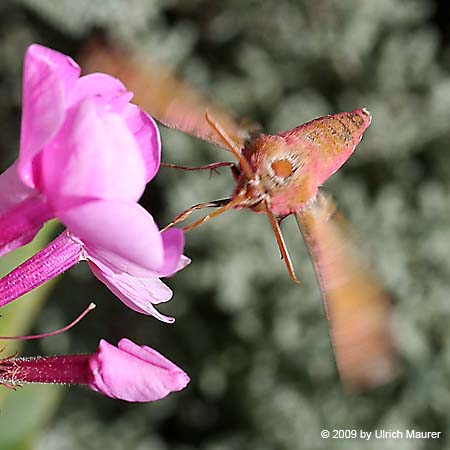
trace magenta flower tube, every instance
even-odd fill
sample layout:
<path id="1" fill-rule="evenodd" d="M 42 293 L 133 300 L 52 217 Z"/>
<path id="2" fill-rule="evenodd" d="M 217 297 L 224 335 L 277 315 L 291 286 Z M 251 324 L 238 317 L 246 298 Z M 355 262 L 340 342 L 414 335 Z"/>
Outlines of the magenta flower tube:
<path id="1" fill-rule="evenodd" d="M 83 257 L 82 246 L 78 243 L 70 238 L 66 232 L 53 241 L 50 245 L 7 275 L 0 279 L 0 307 L 5 305 L 42 284 L 52 278 L 62 273 L 80 261 Z"/>

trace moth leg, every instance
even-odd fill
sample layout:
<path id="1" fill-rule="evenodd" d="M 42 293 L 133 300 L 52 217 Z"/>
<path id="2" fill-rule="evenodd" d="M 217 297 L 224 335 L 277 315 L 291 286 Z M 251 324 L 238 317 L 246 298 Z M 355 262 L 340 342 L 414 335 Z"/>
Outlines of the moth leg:
<path id="1" fill-rule="evenodd" d="M 182 228 L 183 231 L 189 231 L 216 217 L 232 208 L 241 204 L 245 197 L 245 193 L 241 192 L 241 193 L 237 195 L 234 199 L 228 199 L 222 200 L 228 202 L 222 205 L 219 209 L 212 213 L 207 215 L 191 224 Z"/>
<path id="2" fill-rule="evenodd" d="M 219 208 L 224 206 L 228 204 L 231 200 L 231 198 L 225 198 L 227 199 L 222 199 L 214 201 L 196 204 L 177 215 L 172 221 L 161 230 L 161 232 L 165 231 L 170 228 L 179 223 L 184 221 L 195 211 L 211 207 Z"/>
<path id="3" fill-rule="evenodd" d="M 168 163 L 161 163 L 160 166 L 163 167 L 176 169 L 186 171 L 211 170 L 211 174 L 212 172 L 216 172 L 218 168 L 225 167 L 230 167 L 233 173 L 235 172 L 236 168 L 236 164 L 233 162 L 218 162 L 210 164 L 201 166 L 196 166 L 192 167 L 184 166 Z"/>
<path id="4" fill-rule="evenodd" d="M 12 361 L 16 358 L 18 357 L 18 352 L 15 352 L 14 354 L 5 358 L 0 358 L 0 366 L 2 363 L 6 363 Z M 6 348 L 6 346 L 4 346 L 3 348 L 2 346 L 1 352 L 3 352 Z"/>
<path id="5" fill-rule="evenodd" d="M 289 274 L 291 278 L 295 283 L 300 284 L 300 282 L 296 276 L 291 259 L 289 255 L 288 250 L 281 232 L 281 229 L 279 225 L 280 221 L 281 220 L 277 219 L 271 210 L 266 200 L 266 211 L 268 216 L 278 244 L 282 257 L 284 261 Z"/>
<path id="6" fill-rule="evenodd" d="M 21 385 L 12 383 L 10 383 L 4 380 L 0 380 L 0 385 L 5 387 L 14 391 L 17 391 L 17 388 L 20 387 L 21 387 Z M 15 377 L 15 374 L 14 375 Z"/>

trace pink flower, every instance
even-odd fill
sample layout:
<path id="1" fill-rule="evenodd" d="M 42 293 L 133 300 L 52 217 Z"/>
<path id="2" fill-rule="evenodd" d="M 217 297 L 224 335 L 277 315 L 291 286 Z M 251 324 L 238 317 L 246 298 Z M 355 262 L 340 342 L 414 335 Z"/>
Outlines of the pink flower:
<path id="1" fill-rule="evenodd" d="M 162 399 L 172 392 L 184 389 L 189 382 L 189 377 L 184 371 L 158 352 L 147 346 L 140 346 L 127 339 L 122 339 L 116 347 L 101 339 L 97 353 L 90 355 L 65 355 L 45 357 L 11 357 L 0 360 L 0 383 L 10 386 L 25 383 L 76 384 L 86 384 L 92 389 L 112 398 L 124 400 L 131 402 L 148 402 Z"/>
<path id="2" fill-rule="evenodd" d="M 155 401 L 164 397 L 171 392 L 181 390 L 189 383 L 189 378 L 185 372 L 152 348 L 145 346 L 139 346 L 127 339 L 122 339 L 119 343 L 117 348 L 101 339 L 97 353 L 89 357 L 89 366 L 91 373 L 91 379 L 88 385 L 93 389 L 110 397 L 135 402 Z"/>
<path id="3" fill-rule="evenodd" d="M 163 320 L 172 321 L 158 314 L 151 304 L 169 300 L 172 293 L 158 278 L 162 276 L 169 276 L 187 264 L 189 259 L 182 257 L 184 238 L 181 231 L 174 229 L 161 234 L 150 214 L 137 203 L 147 184 L 159 169 L 161 146 L 159 132 L 155 123 L 147 114 L 129 102 L 132 94 L 127 91 L 120 81 L 105 74 L 93 74 L 81 77 L 78 65 L 68 56 L 38 45 L 32 45 L 27 50 L 24 67 L 23 100 L 20 153 L 19 158 L 0 178 L 0 255 L 30 241 L 46 220 L 56 216 L 69 230 L 40 253 L 0 281 L 0 306 L 9 302 L 36 286 L 57 275 L 82 259 L 87 259 L 94 274 L 128 305 L 137 311 L 157 316 Z"/>
<path id="4" fill-rule="evenodd" d="M 120 81 L 104 74 L 94 74 L 80 78 L 80 68 L 71 58 L 39 45 L 31 45 L 25 55 L 23 87 L 23 105 L 19 159 L 0 178 L 0 255 L 31 240 L 45 221 L 67 211 L 72 207 L 90 199 L 138 200 L 146 184 L 157 172 L 160 160 L 160 143 L 158 131 L 152 119 L 137 107 L 128 103 L 132 95 L 128 92 Z"/>
<path id="5" fill-rule="evenodd" d="M 43 223 L 51 217 L 65 219 L 77 228 L 85 221 L 78 219 L 77 209 L 82 208 L 80 213 L 90 215 L 89 202 L 95 202 L 90 208 L 103 208 L 110 216 L 112 208 L 105 207 L 104 202 L 118 202 L 114 207 L 123 208 L 122 203 L 136 203 L 144 191 L 146 183 L 152 179 L 159 168 L 161 147 L 158 129 L 152 119 L 129 101 L 132 96 L 119 80 L 104 74 L 93 74 L 79 78 L 80 68 L 71 58 L 53 50 L 37 45 L 31 45 L 26 52 L 24 68 L 23 93 L 23 108 L 19 159 L 0 178 L 0 212 L 1 216 L 0 245 L 2 253 L 31 239 Z M 149 226 L 155 230 L 155 224 L 149 218 Z M 160 252 L 154 252 L 157 258 L 161 258 Z M 87 225 L 80 232 L 86 232 Z M 104 217 L 105 222 L 112 217 Z"/>

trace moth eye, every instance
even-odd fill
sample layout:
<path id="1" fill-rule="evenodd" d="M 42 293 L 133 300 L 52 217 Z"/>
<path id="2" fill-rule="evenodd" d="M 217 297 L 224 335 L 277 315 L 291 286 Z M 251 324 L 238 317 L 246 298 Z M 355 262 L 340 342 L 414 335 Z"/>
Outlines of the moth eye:
<path id="1" fill-rule="evenodd" d="M 286 159 L 281 159 L 272 162 L 271 167 L 275 176 L 281 178 L 286 178 L 290 177 L 293 173 L 293 167 L 291 163 L 291 162 Z"/>

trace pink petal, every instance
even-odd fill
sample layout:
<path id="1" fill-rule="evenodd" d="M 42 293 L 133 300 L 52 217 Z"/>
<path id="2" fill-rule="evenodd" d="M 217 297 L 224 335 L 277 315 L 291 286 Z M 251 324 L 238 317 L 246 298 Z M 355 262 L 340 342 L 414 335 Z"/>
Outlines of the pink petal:
<path id="1" fill-rule="evenodd" d="M 81 72 L 79 65 L 70 57 L 60 52 L 38 44 L 33 44 L 28 47 L 25 57 L 25 65 L 30 64 L 45 65 L 51 68 L 52 72 L 56 74 L 63 87 L 63 91 L 67 98 L 79 77 Z"/>
<path id="2" fill-rule="evenodd" d="M 17 169 L 18 165 L 17 160 L 4 172 L 0 176 L 0 215 L 2 215 L 15 206 L 30 198 L 37 196 L 38 194 L 35 190 L 30 188 L 23 183 L 20 178 Z"/>
<path id="3" fill-rule="evenodd" d="M 44 200 L 37 191 L 26 186 L 19 177 L 17 169 L 17 162 L 16 162 L 0 175 L 0 256 L 1 256 L 31 241 L 40 229 L 44 222 L 51 218 L 52 214 Z"/>
<path id="4" fill-rule="evenodd" d="M 24 232 L 16 238 L 3 239 L 3 235 L 0 239 L 0 257 L 5 255 L 14 250 L 27 244 L 32 241 L 41 228 L 41 226 L 33 228 L 26 232 Z"/>
<path id="5" fill-rule="evenodd" d="M 39 196 L 35 196 L 27 199 L 16 205 L 5 213 L 0 216 L 0 256 L 1 256 L 31 241 L 45 222 L 53 217 L 52 211 L 48 207 L 45 201 Z"/>
<path id="6" fill-rule="evenodd" d="M 158 277 L 135 277 L 123 272 L 121 273 L 116 273 L 100 261 L 88 255 L 88 263 L 94 275 L 102 282 L 128 307 L 139 313 L 150 315 L 166 323 L 172 323 L 176 320 L 172 317 L 161 314 L 153 305 L 170 300 L 172 296 L 172 292 Z"/>
<path id="7" fill-rule="evenodd" d="M 147 346 L 140 346 L 128 339 L 124 338 L 119 341 L 118 345 L 119 349 L 123 351 L 133 355 L 162 369 L 169 371 L 180 371 L 181 369 L 175 364 L 156 351 L 152 348 Z"/>
<path id="8" fill-rule="evenodd" d="M 146 182 L 149 182 L 156 174 L 160 166 L 161 152 L 161 142 L 159 130 L 154 120 L 136 105 L 130 104 L 123 110 L 123 115 L 129 128 L 134 135 L 136 139 L 142 155 L 145 161 L 146 167 Z"/>
<path id="9" fill-rule="evenodd" d="M 76 198 L 120 199 L 133 202 L 139 199 L 145 189 L 145 163 L 133 135 L 129 130 L 120 115 L 113 113 L 107 113 L 96 105 L 94 99 L 87 98 L 75 106 L 68 115 L 66 122 L 57 137 L 43 154 L 42 160 L 43 190 L 55 208 L 67 208 L 67 199 Z"/>
<path id="10" fill-rule="evenodd" d="M 191 259 L 185 256 L 186 255 L 181 255 L 181 257 L 176 268 L 174 273 L 175 273 L 181 270 L 191 263 Z M 172 276 L 173 274 L 169 275 Z M 167 276 L 169 276 L 168 274 Z"/>
<path id="11" fill-rule="evenodd" d="M 163 398 L 172 392 L 181 390 L 189 383 L 189 378 L 185 372 L 162 355 L 151 348 L 146 346 L 139 346 L 126 339 L 122 339 L 117 348 L 101 339 L 98 351 L 90 357 L 89 364 L 92 374 L 91 388 L 110 397 L 133 402 L 145 402 L 158 400 Z"/>
<path id="12" fill-rule="evenodd" d="M 69 104 L 72 105 L 82 100 L 87 97 L 93 96 L 97 98 L 110 111 L 115 112 L 120 112 L 129 102 L 133 95 L 132 93 L 128 91 L 121 81 L 109 75 L 102 73 L 94 73 L 82 77 L 78 79 L 73 90 L 72 91 L 69 100 Z"/>
<path id="13" fill-rule="evenodd" d="M 183 251 L 184 243 L 184 235 L 180 229 L 170 229 L 160 234 L 163 240 L 164 250 L 164 262 L 161 269 L 156 271 L 147 271 L 145 277 L 170 277 L 191 263 L 191 259 L 180 253 Z"/>
<path id="14" fill-rule="evenodd" d="M 58 216 L 72 234 L 76 236 L 84 243 L 87 252 L 95 258 L 100 260 L 118 272 L 125 272 L 137 276 L 145 276 L 150 271 L 157 271 L 162 267 L 164 260 L 163 242 L 159 230 L 150 214 L 138 204 L 131 204 L 113 200 L 91 201 L 66 211 L 58 212 Z"/>
<path id="15" fill-rule="evenodd" d="M 181 229 L 171 228 L 161 234 L 163 242 L 164 252 L 164 262 L 163 267 L 159 270 L 160 276 L 167 277 L 172 275 L 179 270 L 180 260 L 184 247 L 184 234 Z M 185 261 L 183 267 L 189 263 Z"/>
<path id="16" fill-rule="evenodd" d="M 23 182 L 30 187 L 34 187 L 34 182 L 32 168 L 32 158 L 55 136 L 65 117 L 65 102 L 68 94 L 79 75 L 80 69 L 72 59 L 60 53 L 39 45 L 31 45 L 28 49 L 25 56 L 23 79 L 22 110 L 21 135 L 19 166 L 19 173 Z"/>

